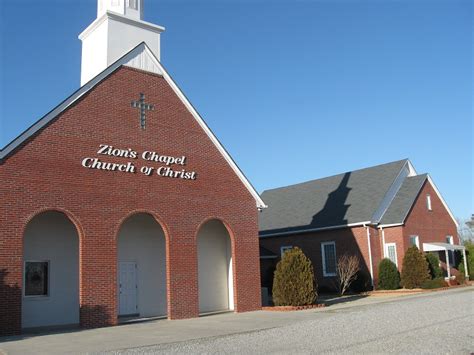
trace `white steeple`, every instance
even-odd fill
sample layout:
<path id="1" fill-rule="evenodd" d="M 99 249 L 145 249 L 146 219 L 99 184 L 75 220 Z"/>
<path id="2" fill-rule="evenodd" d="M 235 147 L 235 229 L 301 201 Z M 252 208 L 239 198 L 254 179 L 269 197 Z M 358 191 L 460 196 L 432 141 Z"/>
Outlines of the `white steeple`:
<path id="1" fill-rule="evenodd" d="M 97 18 L 99 18 L 103 15 L 108 11 L 114 12 L 127 17 L 132 18 L 136 20 L 143 20 L 143 0 L 98 0 L 97 13 Z"/>
<path id="2" fill-rule="evenodd" d="M 160 35 L 165 29 L 163 27 L 143 21 L 143 4 L 144 0 L 98 0 L 97 7 L 97 19 L 78 36 L 82 43 L 81 86 L 94 77 L 142 42 L 145 42 L 155 56 L 160 60 Z"/>

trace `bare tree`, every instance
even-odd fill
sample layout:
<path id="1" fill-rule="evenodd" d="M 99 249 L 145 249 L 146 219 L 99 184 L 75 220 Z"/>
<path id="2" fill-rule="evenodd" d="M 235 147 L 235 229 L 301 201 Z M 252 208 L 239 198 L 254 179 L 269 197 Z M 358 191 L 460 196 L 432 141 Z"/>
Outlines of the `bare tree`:
<path id="1" fill-rule="evenodd" d="M 467 219 L 457 218 L 458 224 L 458 235 L 461 240 L 461 243 L 464 243 L 468 241 L 473 241 L 474 239 L 474 215 L 470 217 L 472 218 L 471 219 Z"/>
<path id="2" fill-rule="evenodd" d="M 357 279 L 357 273 L 360 269 L 360 261 L 358 257 L 354 255 L 348 256 L 350 255 L 345 254 L 339 258 L 337 264 L 337 278 L 338 288 L 341 295 L 345 293 L 350 286 L 353 281 Z"/>

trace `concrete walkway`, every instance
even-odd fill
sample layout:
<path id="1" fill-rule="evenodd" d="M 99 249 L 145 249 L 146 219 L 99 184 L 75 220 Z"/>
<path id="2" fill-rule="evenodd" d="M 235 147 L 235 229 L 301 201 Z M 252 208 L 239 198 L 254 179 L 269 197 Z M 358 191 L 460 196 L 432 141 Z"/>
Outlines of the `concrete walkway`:
<path id="1" fill-rule="evenodd" d="M 291 312 L 281 312 L 263 311 L 243 313 L 226 313 L 185 320 L 159 320 L 113 327 L 87 330 L 78 330 L 59 333 L 50 333 L 0 338 L 0 353 L 13 354 L 42 354 L 89 353 L 146 347 L 155 345 L 180 342 L 197 339 L 249 332 L 266 329 L 276 328 L 308 320 L 313 320 L 325 314 L 353 307 L 359 307 L 361 311 L 366 307 L 381 303 L 394 302 L 403 302 L 403 300 L 429 296 L 431 293 L 406 296 L 391 295 L 383 297 L 348 297 L 341 299 L 329 300 L 330 306 L 323 308 Z M 444 293 L 473 292 L 474 286 L 444 291 L 438 291 Z"/>

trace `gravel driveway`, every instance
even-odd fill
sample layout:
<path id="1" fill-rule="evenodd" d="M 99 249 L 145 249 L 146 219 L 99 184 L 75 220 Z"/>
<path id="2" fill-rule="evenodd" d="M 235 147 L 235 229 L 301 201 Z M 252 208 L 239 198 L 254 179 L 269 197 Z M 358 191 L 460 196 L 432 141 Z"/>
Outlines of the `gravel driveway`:
<path id="1" fill-rule="evenodd" d="M 301 321 L 281 327 L 238 334 L 187 341 L 111 352 L 111 354 L 134 354 L 157 353 L 175 354 L 190 353 L 222 354 L 305 353 L 427 353 L 431 354 L 460 353 L 468 354 L 474 352 L 474 299 L 472 289 L 457 293 L 437 292 L 421 297 L 402 299 L 384 303 L 315 313 L 314 319 Z"/>

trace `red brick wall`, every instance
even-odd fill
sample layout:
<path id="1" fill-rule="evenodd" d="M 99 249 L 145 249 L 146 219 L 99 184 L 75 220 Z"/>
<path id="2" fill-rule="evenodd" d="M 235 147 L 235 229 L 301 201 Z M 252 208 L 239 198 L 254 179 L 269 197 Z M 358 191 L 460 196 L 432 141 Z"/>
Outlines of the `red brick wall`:
<path id="1" fill-rule="evenodd" d="M 117 258 L 116 237 L 121 224 L 125 218 L 136 211 L 151 213 L 161 222 L 167 234 L 168 315 L 170 319 L 198 316 L 197 256 L 196 235 L 200 224 L 211 218 L 221 218 L 231 232 L 233 249 L 235 309 L 239 312 L 258 309 L 260 305 L 260 286 L 257 215 L 256 202 L 195 120 L 162 77 L 128 68 L 120 68 L 62 114 L 0 165 L 0 188 L 2 199 L 0 206 L 0 334 L 19 333 L 21 317 L 22 247 L 23 230 L 30 219 L 41 211 L 52 209 L 64 211 L 76 224 L 80 237 L 80 285 L 81 325 L 85 327 L 112 325 L 117 323 L 116 270 Z M 133 161 L 137 167 L 147 164 L 143 160 L 104 156 L 96 154 L 100 144 L 108 144 L 118 148 L 130 148 L 139 152 L 150 150 L 169 156 L 187 156 L 186 169 L 196 171 L 198 175 L 195 181 L 127 173 L 88 169 L 81 166 L 82 158 L 91 157 L 110 162 Z M 130 106 L 131 100 L 137 100 L 141 92 L 145 93 L 146 101 L 155 105 L 155 110 L 147 113 L 146 131 L 140 129 L 138 110 Z M 162 165 L 154 162 L 147 165 L 156 167 Z"/>
<path id="2" fill-rule="evenodd" d="M 396 243 L 397 261 L 399 270 L 401 270 L 402 263 L 405 251 L 407 249 L 407 245 L 405 239 L 403 235 L 403 226 L 395 226 L 397 227 L 384 228 L 383 231 L 385 243 Z M 381 248 L 381 255 L 383 256 L 384 251 Z"/>
<path id="3" fill-rule="evenodd" d="M 423 242 L 439 242 L 446 243 L 446 235 L 454 236 L 454 244 L 460 244 L 457 234 L 457 229 L 455 224 L 448 212 L 437 195 L 429 181 L 426 181 L 411 210 L 407 218 L 403 229 L 403 233 L 406 243 L 405 250 L 409 245 L 409 239 L 410 235 L 418 235 L 421 249 Z M 432 211 L 428 211 L 426 204 L 426 194 L 431 196 Z"/>
<path id="4" fill-rule="evenodd" d="M 260 245 L 278 255 L 280 255 L 280 246 L 298 246 L 312 262 L 318 285 L 322 290 L 334 287 L 334 278 L 330 277 L 324 277 L 323 272 L 321 246 L 321 242 L 334 241 L 336 244 L 336 257 L 346 254 L 359 256 L 362 270 L 368 275 L 370 275 L 370 266 L 368 249 L 367 232 L 366 228 L 362 227 L 348 228 L 324 231 L 273 237 L 260 238 Z M 379 251 L 379 245 L 377 231 L 370 227 L 371 235 L 371 246 L 373 256 Z M 373 259 L 374 267 L 378 263 L 377 260 Z"/>
<path id="5" fill-rule="evenodd" d="M 448 212 L 437 195 L 429 181 L 426 181 L 421 190 L 410 212 L 409 213 L 403 226 L 392 227 L 384 229 L 385 243 L 396 243 L 397 251 L 397 257 L 399 270 L 401 270 L 403 259 L 405 252 L 410 246 L 410 236 L 415 235 L 419 236 L 420 249 L 423 250 L 423 243 L 432 242 L 446 242 L 446 236 L 453 235 L 455 244 L 460 244 L 457 234 L 457 229 L 455 224 Z M 432 211 L 427 210 L 426 197 L 429 193 L 431 199 Z M 440 253 L 440 259 L 444 261 L 444 253 Z"/>

